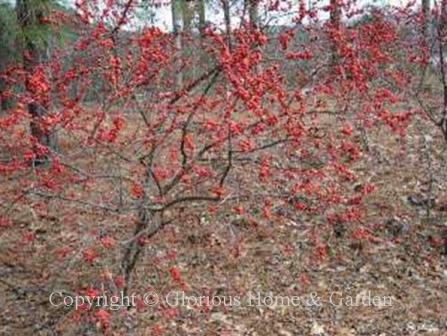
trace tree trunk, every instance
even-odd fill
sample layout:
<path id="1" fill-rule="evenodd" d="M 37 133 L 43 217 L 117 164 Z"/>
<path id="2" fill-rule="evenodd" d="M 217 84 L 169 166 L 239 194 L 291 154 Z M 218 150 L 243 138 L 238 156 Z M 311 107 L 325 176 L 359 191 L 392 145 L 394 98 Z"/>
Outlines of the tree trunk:
<path id="1" fill-rule="evenodd" d="M 183 29 L 182 14 L 182 9 L 181 0 L 172 0 L 171 5 L 171 9 L 173 28 L 173 32 L 175 36 L 175 46 L 179 54 L 182 50 L 182 33 Z M 175 89 L 181 89 L 183 82 L 182 72 L 180 70 L 181 64 L 181 60 L 178 56 L 176 61 L 174 67 L 175 79 Z"/>
<path id="2" fill-rule="evenodd" d="M 205 33 L 206 24 L 205 5 L 205 0 L 197 0 L 196 7 L 196 9 L 198 13 L 199 21 L 199 25 L 198 27 L 201 37 L 204 37 Z"/>
<path id="3" fill-rule="evenodd" d="M 193 20 L 195 12 L 194 3 L 193 1 L 181 0 L 181 11 L 183 23 L 183 32 L 190 33 L 191 33 L 192 25 Z"/>
<path id="4" fill-rule="evenodd" d="M 6 80 L 2 77 L 7 67 L 8 62 L 10 59 L 10 46 L 2 46 L 0 49 L 0 115 L 9 109 L 10 102 L 7 97 L 6 93 L 8 89 L 8 85 Z M 0 36 L 2 39 L 2 41 L 7 40 L 3 37 L 8 33 L 5 28 L 5 24 L 2 22 L 0 22 Z"/>
<path id="5" fill-rule="evenodd" d="M 250 22 L 249 23 L 251 28 L 254 29 L 260 29 L 259 22 L 259 0 L 245 0 L 249 2 L 248 3 L 249 18 Z M 262 72 L 262 68 L 260 63 L 256 65 L 254 69 L 256 74 L 258 74 L 258 75 Z M 261 46 L 256 47 L 256 49 L 260 51 L 261 50 Z"/>
<path id="6" fill-rule="evenodd" d="M 330 7 L 331 5 L 330 13 L 330 17 L 331 23 L 334 27 L 335 28 L 339 28 L 341 19 L 341 9 L 339 5 L 338 0 L 330 0 Z"/>
<path id="7" fill-rule="evenodd" d="M 222 0 L 222 5 L 224 13 L 225 29 L 226 29 L 227 41 L 228 48 L 231 50 L 232 49 L 231 36 L 231 18 L 230 11 L 229 0 Z"/>
<path id="8" fill-rule="evenodd" d="M 330 18 L 331 28 L 334 32 L 339 30 L 340 29 L 341 17 L 341 8 L 338 2 L 338 0 L 330 0 L 330 7 L 331 5 L 330 14 Z M 332 65 L 336 64 L 338 59 L 337 44 L 335 40 L 333 40 L 332 43 L 331 49 Z"/>
<path id="9" fill-rule="evenodd" d="M 259 21 L 258 23 L 259 17 L 259 11 L 258 4 L 259 0 L 247 0 L 248 2 L 248 6 L 250 25 L 253 27 L 258 27 Z"/>
<path id="10" fill-rule="evenodd" d="M 28 111 L 31 117 L 31 125 L 30 123 L 31 134 L 36 140 L 39 145 L 51 149 L 56 149 L 56 136 L 54 132 L 48 132 L 42 125 L 41 119 L 48 113 L 50 99 L 43 99 L 35 95 L 31 86 L 30 79 L 34 74 L 41 62 L 44 52 L 38 41 L 32 39 L 29 33 L 31 29 L 38 29 L 41 20 L 45 15 L 43 3 L 37 3 L 30 0 L 17 0 L 16 8 L 18 21 L 23 33 L 24 39 L 22 48 L 23 56 L 23 65 L 27 75 L 25 86 L 27 92 L 31 98 L 31 102 L 28 105 Z M 36 157 L 35 164 L 41 164 L 48 161 L 48 156 L 40 152 L 39 146 L 35 146 L 35 151 Z"/>
<path id="11" fill-rule="evenodd" d="M 430 0 L 422 0 L 422 4 L 423 24 L 423 32 L 424 36 L 428 43 L 428 38 L 429 38 L 428 34 L 428 30 L 430 19 Z"/>
<path id="12" fill-rule="evenodd" d="M 4 113 L 8 110 L 9 105 L 8 100 L 6 94 L 8 88 L 5 80 L 2 76 L 5 69 L 5 67 L 3 64 L 3 56 L 0 55 L 0 115 Z"/>

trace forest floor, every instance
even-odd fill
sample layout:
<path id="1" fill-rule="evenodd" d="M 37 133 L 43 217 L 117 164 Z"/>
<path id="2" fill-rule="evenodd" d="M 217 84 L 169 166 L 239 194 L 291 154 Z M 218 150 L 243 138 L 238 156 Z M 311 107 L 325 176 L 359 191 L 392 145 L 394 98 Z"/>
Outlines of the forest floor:
<path id="1" fill-rule="evenodd" d="M 369 135 L 369 151 L 364 158 L 364 166 L 358 166 L 358 173 L 365 175 L 379 187 L 369 200 L 367 221 L 376 225 L 375 240 L 355 243 L 344 234 L 330 236 L 328 257 L 314 263 L 309 257 L 315 253 L 309 238 L 309 231 L 319 220 L 297 216 L 288 222 L 275 223 L 273 228 L 229 221 L 225 218 L 211 221 L 200 213 L 184 217 L 155 236 L 145 249 L 135 273 L 133 291 L 139 293 L 154 291 L 162 300 L 174 289 L 204 295 L 240 299 L 240 304 L 197 307 L 182 307 L 175 312 L 164 304 L 114 314 L 112 335 L 285 335 L 384 336 L 447 335 L 447 263 L 442 238 L 447 228 L 447 174 L 444 145 L 440 136 L 428 125 L 422 124 L 410 130 L 405 152 L 401 151 L 401 140 L 383 129 Z M 67 310 L 51 307 L 48 302 L 48 283 L 56 278 L 62 279 L 57 285 L 81 284 L 107 271 L 107 260 L 97 265 L 84 267 L 83 277 L 73 280 L 69 267 L 58 269 L 54 257 L 46 253 L 49 238 L 38 240 L 32 248 L 25 247 L 21 257 L 10 253 L 10 238 L 3 233 L 0 237 L 1 267 L 0 272 L 0 335 L 98 335 L 102 332 L 69 324 L 80 317 Z M 43 236 L 60 229 L 54 218 L 45 218 L 38 223 Z M 182 286 L 172 288 L 166 275 L 173 266 L 180 272 Z M 295 297 L 303 299 L 298 303 L 272 301 L 267 297 Z M 432 182 L 433 206 L 424 206 L 427 187 Z M 247 302 L 250 295 L 257 297 L 258 293 L 264 299 L 260 305 L 258 300 Z M 361 303 L 352 303 L 350 298 L 372 298 Z M 302 302 L 312 296 L 319 301 L 308 304 Z M 427 154 L 427 143 L 434 147 Z M 108 260 L 111 266 L 117 260 Z"/>

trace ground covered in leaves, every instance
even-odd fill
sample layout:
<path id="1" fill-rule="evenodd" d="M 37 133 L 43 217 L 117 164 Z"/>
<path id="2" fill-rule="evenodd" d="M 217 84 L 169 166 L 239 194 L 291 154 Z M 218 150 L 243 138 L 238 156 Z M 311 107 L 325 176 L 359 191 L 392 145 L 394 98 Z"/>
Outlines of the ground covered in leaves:
<path id="1" fill-rule="evenodd" d="M 153 307 L 138 301 L 137 307 L 112 311 L 101 317 L 81 310 L 50 306 L 49 295 L 56 290 L 73 291 L 80 288 L 101 288 L 111 290 L 109 282 L 126 240 L 124 233 L 108 256 L 95 262 L 82 264 L 80 253 L 64 258 L 58 239 L 70 239 L 56 210 L 44 218 L 24 209 L 22 226 L 12 228 L 17 234 L 0 232 L 0 335 L 7 335 L 170 335 L 338 335 L 343 336 L 378 335 L 447 335 L 447 263 L 443 243 L 447 223 L 446 156 L 442 139 L 421 121 L 416 121 L 405 142 L 383 129 L 367 135 L 367 150 L 357 172 L 378 188 L 368 200 L 367 226 L 375 229 L 368 239 L 352 239 L 353 231 L 348 227 L 335 228 L 325 236 L 328 250 L 317 250 L 311 241 L 313 229 L 324 222 L 324 218 L 293 213 L 288 220 L 275 221 L 275 213 L 270 221 L 256 222 L 237 215 L 211 217 L 199 206 L 172 214 L 174 221 L 148 242 L 137 266 L 130 291 L 137 294 L 154 293 L 161 300 Z M 173 291 L 183 291 L 190 296 L 241 298 L 241 304 L 183 304 L 174 308 L 163 301 Z M 315 294 L 320 304 L 283 304 L 266 300 L 263 304 L 248 305 L 245 300 L 250 293 L 271 296 L 307 298 Z M 347 298 L 369 296 L 392 297 L 392 304 L 350 304 Z M 86 208 L 85 223 L 77 223 L 77 230 L 91 233 L 101 229 L 101 221 L 92 221 Z M 22 229 L 31 225 L 37 236 L 30 244 L 23 240 Z M 115 236 L 129 231 L 128 223 L 116 222 Z M 101 318 L 109 322 L 105 330 Z M 21 249 L 17 250 L 17 241 L 21 241 Z"/>

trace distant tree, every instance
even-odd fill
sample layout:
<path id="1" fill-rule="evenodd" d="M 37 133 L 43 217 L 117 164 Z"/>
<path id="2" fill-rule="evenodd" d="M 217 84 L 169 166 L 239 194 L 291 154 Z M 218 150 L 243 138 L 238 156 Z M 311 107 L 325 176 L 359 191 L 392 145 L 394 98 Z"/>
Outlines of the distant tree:
<path id="1" fill-rule="evenodd" d="M 182 0 L 171 0 L 171 9 L 173 29 L 173 33 L 175 36 L 175 45 L 178 50 L 182 50 L 182 34 L 184 26 L 182 11 Z M 177 71 L 174 76 L 175 76 L 175 88 L 181 88 L 183 81 L 183 76 L 181 72 Z M 177 62 L 176 68 L 180 67 L 180 62 Z"/>
<path id="2" fill-rule="evenodd" d="M 341 8 L 339 2 L 339 0 L 330 0 L 330 19 L 331 29 L 333 33 L 337 32 L 340 28 L 341 18 Z M 334 65 L 338 57 L 337 49 L 337 45 L 334 37 L 332 45 L 332 62 Z"/>
<path id="3" fill-rule="evenodd" d="M 258 21 L 259 19 L 259 0 L 246 0 L 249 14 L 250 25 L 257 27 L 259 23 Z"/>
<path id="4" fill-rule="evenodd" d="M 18 0 L 16 4 L 17 21 L 21 29 L 22 37 L 23 66 L 26 73 L 25 88 L 30 97 L 30 101 L 28 104 L 28 112 L 32 118 L 30 127 L 32 136 L 34 137 L 36 142 L 35 151 L 35 162 L 40 163 L 47 160 L 49 149 L 55 149 L 56 145 L 55 133 L 45 128 L 43 124 L 43 120 L 48 113 L 50 105 L 50 84 L 44 69 L 41 64 L 46 54 L 49 40 L 48 29 L 46 22 L 48 18 L 50 7 L 50 0 Z"/>
<path id="5" fill-rule="evenodd" d="M 206 24 L 205 3 L 205 0 L 197 0 L 196 3 L 196 10 L 198 13 L 199 22 L 198 26 L 201 36 L 203 37 L 204 35 Z"/>
<path id="6" fill-rule="evenodd" d="M 430 20 L 430 0 L 422 0 L 422 10 L 424 23 L 423 24 L 423 29 L 425 38 L 428 38 L 428 24 Z"/>
<path id="7" fill-rule="evenodd" d="M 195 1 L 180 0 L 181 6 L 181 12 L 183 23 L 183 31 L 189 33 L 190 33 L 192 28 L 193 28 L 193 23 L 196 9 L 195 2 Z"/>
<path id="8" fill-rule="evenodd" d="M 16 19 L 14 13 L 14 8 L 8 3 L 2 3 L 0 6 L 0 112 L 7 110 L 10 104 L 8 89 L 8 85 L 6 81 L 4 72 L 12 61 L 17 60 L 19 57 L 16 46 L 17 39 L 18 33 L 17 35 L 18 28 Z"/>
<path id="9" fill-rule="evenodd" d="M 223 11 L 224 13 L 225 29 L 227 37 L 227 42 L 231 50 L 231 21 L 230 8 L 230 4 L 229 0 L 221 0 L 222 4 Z"/>

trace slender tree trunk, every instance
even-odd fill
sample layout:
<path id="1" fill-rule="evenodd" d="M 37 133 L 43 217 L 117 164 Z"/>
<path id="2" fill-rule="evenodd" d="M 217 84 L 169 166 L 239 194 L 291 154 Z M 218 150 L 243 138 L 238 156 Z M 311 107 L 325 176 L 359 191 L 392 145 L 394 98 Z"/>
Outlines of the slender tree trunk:
<path id="1" fill-rule="evenodd" d="M 441 5 L 441 12 L 439 15 L 439 20 L 437 30 L 437 35 L 436 37 L 438 45 L 439 58 L 441 81 L 443 89 L 443 109 L 442 118 L 438 125 L 439 125 L 444 136 L 444 139 L 447 143 L 447 74 L 445 52 L 444 45 L 446 31 L 447 17 L 447 0 L 442 0 Z"/>
<path id="2" fill-rule="evenodd" d="M 258 27 L 259 21 L 258 23 L 259 17 L 259 0 L 247 0 L 248 2 L 248 6 L 250 25 L 253 27 Z"/>
<path id="3" fill-rule="evenodd" d="M 330 17 L 331 29 L 335 32 L 339 30 L 340 29 L 341 19 L 341 8 L 338 2 L 340 0 L 330 0 L 330 7 L 331 5 L 330 13 Z M 333 40 L 332 43 L 331 49 L 332 65 L 335 65 L 338 59 L 337 44 L 335 40 Z"/>
<path id="4" fill-rule="evenodd" d="M 330 19 L 332 24 L 335 28 L 339 28 L 340 23 L 341 19 L 341 10 L 338 0 L 330 0 L 330 4 L 331 8 L 330 13 Z"/>
<path id="5" fill-rule="evenodd" d="M 231 50 L 232 49 L 231 36 L 231 18 L 230 11 L 229 0 L 222 0 L 222 5 L 224 13 L 225 28 L 226 32 L 228 48 Z"/>
<path id="6" fill-rule="evenodd" d="M 194 2 L 192 1 L 180 0 L 181 4 L 181 11 L 183 23 L 183 32 L 190 33 L 191 33 L 193 18 L 194 18 L 195 10 Z"/>
<path id="7" fill-rule="evenodd" d="M 28 111 L 32 120 L 30 125 L 31 135 L 35 138 L 39 145 L 52 149 L 56 149 L 56 136 L 54 132 L 49 132 L 42 127 L 41 119 L 48 113 L 50 99 L 43 99 L 36 97 L 31 86 L 30 79 L 34 74 L 41 62 L 44 52 L 38 42 L 34 40 L 30 37 L 29 30 L 38 28 L 39 22 L 45 16 L 43 5 L 29 0 L 17 0 L 16 8 L 18 21 L 24 35 L 23 54 L 23 65 L 27 75 L 25 87 L 32 99 L 28 106 Z M 36 146 L 36 163 L 40 164 L 48 161 L 48 157 L 40 152 Z"/>
<path id="8" fill-rule="evenodd" d="M 4 56 L 0 55 L 0 114 L 3 114 L 8 108 L 8 100 L 6 96 L 7 87 L 7 83 L 6 82 L 2 77 L 5 67 L 3 63 L 3 57 Z"/>
<path id="9" fill-rule="evenodd" d="M 182 44 L 182 49 L 183 49 L 181 54 L 183 59 L 187 58 L 191 56 L 192 58 L 192 64 L 191 71 L 184 71 L 183 80 L 189 80 L 195 77 L 197 68 L 197 52 L 196 48 L 191 48 L 187 46 L 189 46 L 188 39 L 192 37 L 193 33 L 193 21 L 195 14 L 195 1 L 180 0 L 181 2 L 181 12 L 183 24 L 183 32 L 182 36 L 184 40 Z"/>
<path id="10" fill-rule="evenodd" d="M 248 8 L 250 24 L 250 27 L 254 29 L 260 29 L 259 14 L 259 4 L 260 0 L 245 0 L 248 1 Z M 262 68 L 261 64 L 257 64 L 255 67 L 255 71 L 258 75 L 262 72 Z M 260 50 L 263 48 L 259 46 L 255 49 Z"/>
<path id="11" fill-rule="evenodd" d="M 173 26 L 173 32 L 175 36 L 175 46 L 179 54 L 182 50 L 182 33 L 183 29 L 182 14 L 182 6 L 181 4 L 182 0 L 172 0 L 171 5 L 171 10 Z M 175 74 L 175 85 L 176 89 L 180 89 L 183 84 L 183 80 L 182 73 L 180 70 L 181 64 L 181 60 L 178 56 L 177 59 L 174 70 Z"/>
<path id="12" fill-rule="evenodd" d="M 199 25 L 198 27 L 201 37 L 204 37 L 205 33 L 206 23 L 205 4 L 205 0 L 197 0 L 196 6 L 196 10 L 198 13 L 199 21 Z"/>
<path id="13" fill-rule="evenodd" d="M 9 100 L 6 95 L 7 89 L 8 91 L 8 86 L 6 80 L 2 77 L 7 67 L 7 64 L 10 58 L 10 56 L 8 48 L 9 46 L 2 47 L 0 49 L 0 114 L 6 111 L 9 107 Z M 0 37 L 4 36 L 8 33 L 4 31 L 5 27 L 3 23 L 0 22 Z"/>
<path id="14" fill-rule="evenodd" d="M 195 9 L 198 15 L 198 28 L 200 36 L 200 50 L 198 50 L 199 55 L 198 60 L 199 62 L 196 67 L 199 68 L 207 68 L 209 59 L 204 47 L 204 43 L 206 28 L 206 21 L 205 4 L 205 0 L 196 0 Z"/>
<path id="15" fill-rule="evenodd" d="M 423 31 L 425 39 L 428 41 L 429 36 L 428 35 L 428 27 L 430 20 L 430 0 L 422 0 L 422 4 L 423 24 Z"/>

